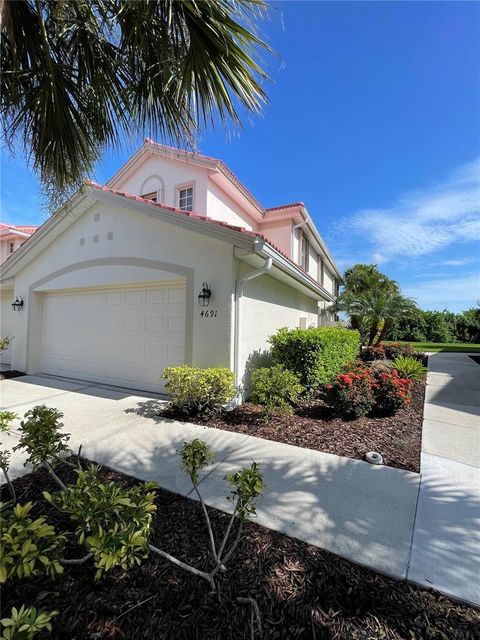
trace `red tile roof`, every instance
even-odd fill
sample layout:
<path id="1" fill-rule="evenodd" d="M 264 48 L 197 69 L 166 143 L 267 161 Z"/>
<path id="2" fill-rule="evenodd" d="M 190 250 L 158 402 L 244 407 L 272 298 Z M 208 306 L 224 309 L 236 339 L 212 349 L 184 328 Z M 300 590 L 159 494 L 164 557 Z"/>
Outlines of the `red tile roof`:
<path id="1" fill-rule="evenodd" d="M 143 203 L 155 207 L 168 210 L 193 219 L 197 219 L 215 225 L 225 227 L 249 236 L 259 238 L 263 240 L 271 247 L 285 258 L 294 266 L 302 272 L 304 276 L 317 286 L 321 286 L 320 283 L 307 273 L 301 266 L 296 263 L 285 253 L 274 244 L 263 234 L 249 230 L 244 227 L 234 225 L 192 212 L 188 212 L 176 207 L 152 201 L 139 196 L 120 191 L 107 187 L 101 185 L 87 179 L 86 184 L 98 190 L 108 193 L 121 196 L 134 201 Z"/>
<path id="2" fill-rule="evenodd" d="M 304 207 L 304 203 L 302 202 L 293 202 L 295 203 L 291 203 L 277 206 L 268 208 L 265 209 L 266 212 L 272 212 L 278 210 L 288 209 L 291 208 Z"/>
<path id="3" fill-rule="evenodd" d="M 38 227 L 37 226 L 25 225 L 16 225 L 4 223 L 0 223 L 0 229 L 6 229 L 17 230 L 23 233 L 32 234 L 36 231 Z"/>

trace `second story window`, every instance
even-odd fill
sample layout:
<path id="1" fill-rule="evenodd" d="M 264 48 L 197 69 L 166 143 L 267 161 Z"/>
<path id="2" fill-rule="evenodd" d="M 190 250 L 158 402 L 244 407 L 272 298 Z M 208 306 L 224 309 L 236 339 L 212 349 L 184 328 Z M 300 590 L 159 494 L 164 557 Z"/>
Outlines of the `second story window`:
<path id="1" fill-rule="evenodd" d="M 14 242 L 10 242 L 9 245 L 9 252 L 11 255 L 14 251 Z"/>
<path id="2" fill-rule="evenodd" d="M 141 195 L 142 198 L 153 201 L 153 202 L 157 202 L 158 198 L 158 193 L 157 191 Z"/>
<path id="3" fill-rule="evenodd" d="M 183 210 L 189 212 L 193 211 L 193 187 L 188 187 L 178 189 L 178 207 Z"/>
<path id="4" fill-rule="evenodd" d="M 301 267 L 306 271 L 308 271 L 309 261 L 309 243 L 308 239 L 305 234 L 301 233 L 300 240 L 300 249 L 299 262 Z"/>

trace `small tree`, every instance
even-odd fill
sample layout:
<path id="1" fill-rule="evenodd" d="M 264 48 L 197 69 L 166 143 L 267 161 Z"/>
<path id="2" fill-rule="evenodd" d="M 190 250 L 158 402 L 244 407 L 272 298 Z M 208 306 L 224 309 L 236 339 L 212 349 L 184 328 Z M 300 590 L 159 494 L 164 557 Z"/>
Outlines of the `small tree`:
<path id="1" fill-rule="evenodd" d="M 215 579 L 219 571 L 226 571 L 226 564 L 238 546 L 245 521 L 256 514 L 256 503 L 265 488 L 262 475 L 257 464 L 253 462 L 250 468 L 240 470 L 225 477 L 231 487 L 229 499 L 233 505 L 233 512 L 220 542 L 216 543 L 208 513 L 199 489 L 199 474 L 213 459 L 213 454 L 206 442 L 197 439 L 185 443 L 179 453 L 183 468 L 188 474 L 201 503 L 210 538 L 212 565 L 208 571 L 201 570 L 167 553 L 150 542 L 153 515 L 156 509 L 154 483 L 142 483 L 126 489 L 114 481 L 102 482 L 99 476 L 99 467 L 92 465 L 86 470 L 76 469 L 77 479 L 75 484 L 67 486 L 52 468 L 69 452 L 68 445 L 69 436 L 60 432 L 62 414 L 55 409 L 40 405 L 28 412 L 20 423 L 21 437 L 18 447 L 24 447 L 29 455 L 28 460 L 36 467 L 45 466 L 61 490 L 56 493 L 43 492 L 44 498 L 61 510 L 69 514 L 76 527 L 78 542 L 86 546 L 88 553 L 80 558 L 67 559 L 60 556 L 66 536 L 56 530 L 42 517 L 32 521 L 29 514 L 33 504 L 11 506 L 5 505 L 1 514 L 1 578 L 3 582 L 14 576 L 20 577 L 45 572 L 52 576 L 63 571 L 63 564 L 81 564 L 93 559 L 96 569 L 95 579 L 99 579 L 104 573 L 118 567 L 124 570 L 139 564 L 151 553 L 159 556 L 179 567 L 207 581 L 212 590 L 216 590 Z M 252 599 L 240 599 L 252 605 L 258 615 L 258 607 Z M 233 542 L 231 536 L 236 522 L 237 528 Z M 12 627 L 12 617 L 6 620 L 6 626 Z"/>

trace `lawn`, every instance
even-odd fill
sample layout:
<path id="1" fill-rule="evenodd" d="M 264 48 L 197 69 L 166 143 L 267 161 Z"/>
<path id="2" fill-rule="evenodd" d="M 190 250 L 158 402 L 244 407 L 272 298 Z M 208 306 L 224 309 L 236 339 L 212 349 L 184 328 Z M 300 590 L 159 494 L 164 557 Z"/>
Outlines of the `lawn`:
<path id="1" fill-rule="evenodd" d="M 425 352 L 461 352 L 480 353 L 480 344 L 452 343 L 441 343 L 419 342 L 401 342 L 403 344 L 409 344 L 417 350 Z M 394 342 L 399 342 L 401 341 L 385 341 L 386 344 Z"/>
<path id="2" fill-rule="evenodd" d="M 2 607 L 5 612 L 22 604 L 60 612 L 53 620 L 52 640 L 90 640 L 94 639 L 137 640 L 173 639 L 178 640 L 261 640 L 342 639 L 387 640 L 426 639 L 473 640 L 478 637 L 480 615 L 475 609 L 428 590 L 388 578 L 310 545 L 250 522 L 245 527 L 241 543 L 228 565 L 228 570 L 218 578 L 220 595 L 212 594 L 204 581 L 151 554 L 140 566 L 126 571 L 114 569 L 95 582 L 93 561 L 66 567 L 63 574 L 52 580 L 42 575 L 24 579 L 12 579 L 2 590 Z M 199 568 L 208 568 L 208 539 L 199 503 L 158 488 L 152 538 L 154 543 Z M 36 517 L 44 515 L 57 529 L 67 531 L 66 557 L 82 557 L 86 549 L 76 544 L 75 527 L 67 515 L 46 502 L 41 492 L 58 489 L 44 469 L 14 481 L 22 503 L 32 500 Z M 263 632 L 251 634 L 251 605 L 238 600 L 238 596 L 254 599 L 258 605 Z M 228 515 L 209 508 L 215 535 L 218 539 L 228 523 Z M 103 480 L 114 480 L 125 486 L 137 484 L 137 480 L 103 468 L 100 473 Z M 66 482 L 74 482 L 73 470 L 60 468 L 59 473 Z"/>

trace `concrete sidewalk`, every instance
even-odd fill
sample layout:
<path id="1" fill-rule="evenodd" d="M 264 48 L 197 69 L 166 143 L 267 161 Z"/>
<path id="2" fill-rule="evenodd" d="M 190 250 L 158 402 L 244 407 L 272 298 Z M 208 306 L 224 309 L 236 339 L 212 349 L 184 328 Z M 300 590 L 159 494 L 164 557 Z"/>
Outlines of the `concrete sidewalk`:
<path id="1" fill-rule="evenodd" d="M 371 465 L 360 461 L 264 440 L 250 436 L 157 418 L 163 399 L 157 396 L 82 382 L 42 376 L 27 376 L 3 381 L 0 387 L 2 407 L 11 409 L 22 415 L 34 405 L 41 404 L 57 408 L 64 412 L 65 430 L 71 434 L 72 449 L 84 444 L 83 454 L 89 458 L 141 479 L 154 480 L 162 487 L 187 496 L 192 488 L 181 469 L 175 452 L 184 441 L 199 437 L 209 442 L 216 455 L 216 461 L 202 478 L 201 489 L 208 504 L 225 511 L 230 511 L 224 475 L 255 460 L 261 464 L 268 490 L 259 503 L 257 523 L 282 532 L 399 579 L 406 577 L 420 475 L 398 469 Z M 24 473 L 23 456 L 17 451 L 12 462 L 12 477 Z M 19 438 L 13 434 L 2 439 L 13 446 Z"/>
<path id="2" fill-rule="evenodd" d="M 452 596 L 480 605 L 480 366 L 465 354 L 447 353 L 434 353 L 429 359 L 422 442 L 421 471 L 421 481 L 408 579 L 423 585 L 429 586 Z"/>

